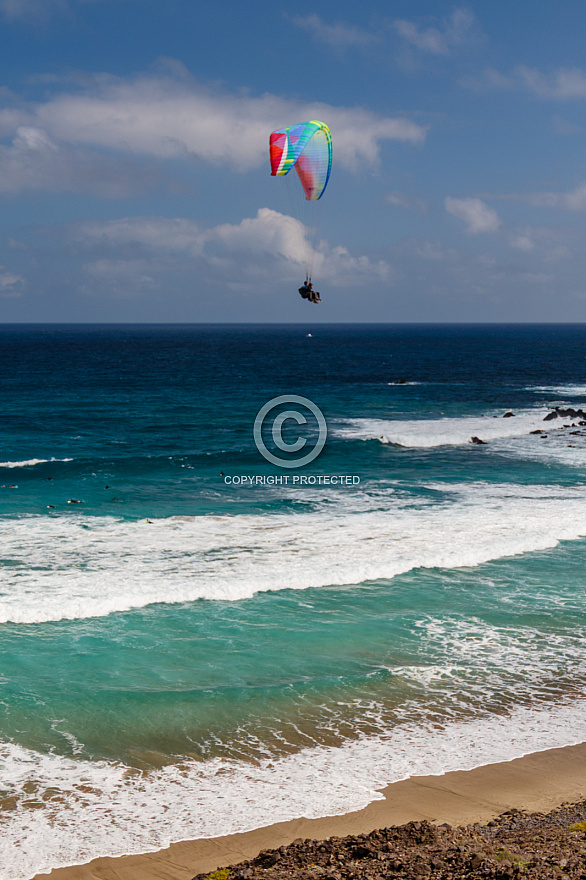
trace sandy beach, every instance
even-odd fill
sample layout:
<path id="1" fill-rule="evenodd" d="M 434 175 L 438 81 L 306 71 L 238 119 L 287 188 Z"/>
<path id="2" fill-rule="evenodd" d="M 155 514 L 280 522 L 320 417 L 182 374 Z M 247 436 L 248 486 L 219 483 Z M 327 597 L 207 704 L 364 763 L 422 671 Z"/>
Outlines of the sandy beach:
<path id="1" fill-rule="evenodd" d="M 323 839 L 328 837 L 368 832 L 378 828 L 426 819 L 433 822 L 459 825 L 488 820 L 511 808 L 545 812 L 567 801 L 574 801 L 586 796 L 586 742 L 578 745 L 531 754 L 511 761 L 480 767 L 470 771 L 458 771 L 439 776 L 414 777 L 388 786 L 383 790 L 384 799 L 372 803 L 360 811 L 343 815 L 310 820 L 303 818 L 220 838 L 179 842 L 157 852 L 113 858 L 98 858 L 85 865 L 57 869 L 47 874 L 39 874 L 33 879 L 50 878 L 54 880 L 190 880 L 196 874 L 209 871 L 253 857 L 262 850 L 286 845 L 298 838 Z"/>

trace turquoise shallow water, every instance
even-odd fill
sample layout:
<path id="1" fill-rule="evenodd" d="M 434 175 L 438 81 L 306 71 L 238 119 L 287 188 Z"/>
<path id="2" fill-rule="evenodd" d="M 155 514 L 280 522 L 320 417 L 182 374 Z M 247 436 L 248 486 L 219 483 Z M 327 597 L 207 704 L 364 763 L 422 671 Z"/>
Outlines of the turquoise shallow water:
<path id="1" fill-rule="evenodd" d="M 318 815 L 359 807 L 384 783 L 421 770 L 440 772 L 575 741 L 584 729 L 586 496 L 586 434 L 579 417 L 542 421 L 554 406 L 586 408 L 586 327 L 4 327 L 0 332 L 0 378 L 3 397 L 0 466 L 0 758 L 3 795 L 3 875 L 8 880 L 101 854 L 140 851 L 186 837 L 225 833 L 296 815 Z M 321 408 L 329 435 L 321 455 L 303 469 L 282 469 L 260 457 L 251 431 L 261 405 L 280 394 L 302 394 Z M 249 479 L 287 476 L 289 483 L 250 485 Z M 348 485 L 326 485 L 322 479 L 342 474 L 354 478 Z M 301 430 L 311 446 L 317 427 L 310 420 Z M 301 429 L 288 423 L 284 438 L 292 443 Z"/>
<path id="2" fill-rule="evenodd" d="M 570 543 L 564 547 L 505 562 L 486 563 L 471 571 L 416 571 L 394 578 L 341 589 L 325 588 L 267 593 L 237 603 L 201 601 L 187 604 L 161 605 L 88 621 L 4 627 L 6 693 L 10 708 L 5 719 L 5 734 L 29 747 L 78 757 L 158 765 L 183 754 L 203 759 L 216 755 L 253 758 L 290 753 L 303 745 L 340 743 L 346 738 L 380 731 L 403 720 L 464 718 L 506 709 L 519 703 L 545 701 L 583 692 L 585 681 L 584 646 L 584 596 L 575 592 L 584 569 L 585 545 Z M 558 584 L 561 563 L 565 571 L 564 584 Z"/>

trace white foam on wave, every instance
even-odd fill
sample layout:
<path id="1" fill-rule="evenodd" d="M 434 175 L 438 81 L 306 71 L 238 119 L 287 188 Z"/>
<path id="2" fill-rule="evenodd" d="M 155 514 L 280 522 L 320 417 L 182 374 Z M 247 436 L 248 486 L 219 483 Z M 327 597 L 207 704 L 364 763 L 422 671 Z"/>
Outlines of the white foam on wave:
<path id="1" fill-rule="evenodd" d="M 550 548 L 560 541 L 586 537 L 586 498 L 581 488 L 481 483 L 446 484 L 437 482 L 426 486 L 433 491 L 427 496 L 403 498 L 391 491 L 385 505 L 378 493 L 369 509 L 364 492 L 361 507 L 354 512 L 349 501 L 331 510 L 331 504 L 311 513 L 185 517 L 136 522 L 79 516 L 40 516 L 0 520 L 0 543 L 5 564 L 0 599 L 0 622 L 30 623 L 101 616 L 157 603 L 178 603 L 203 599 L 237 601 L 264 591 L 350 584 L 392 577 L 415 568 L 447 568 L 475 566 L 489 560 Z"/>
<path id="2" fill-rule="evenodd" d="M 513 444 L 504 442 L 495 442 L 494 447 L 500 454 L 510 457 L 543 462 L 553 462 L 576 468 L 586 468 L 586 434 L 575 435 L 570 432 L 559 432 L 550 429 L 551 422 L 544 426 L 548 438 L 541 441 L 532 437 L 520 438 Z M 565 419 L 560 421 L 567 423 Z"/>
<path id="3" fill-rule="evenodd" d="M 470 721 L 451 722 L 441 729 L 436 724 L 399 726 L 385 735 L 365 737 L 336 748 L 318 746 L 278 760 L 264 760 L 257 764 L 216 759 L 204 763 L 187 760 L 146 775 L 121 764 L 83 761 L 41 754 L 10 743 L 0 744 L 0 776 L 5 794 L 15 798 L 15 809 L 2 811 L 0 846 L 0 880 L 25 880 L 56 867 L 87 862 L 93 858 L 153 851 L 180 840 L 205 838 L 236 833 L 300 817 L 315 818 L 358 810 L 383 797 L 379 790 L 387 784 L 413 776 L 436 775 L 512 759 L 522 755 L 581 742 L 586 724 L 586 700 L 540 708 L 518 708 L 507 716 L 496 715 Z"/>
<path id="4" fill-rule="evenodd" d="M 586 384 L 568 384 L 566 385 L 544 386 L 528 386 L 526 390 L 545 393 L 545 392 L 557 394 L 563 396 L 570 396 L 575 395 L 582 396 L 586 396 Z"/>
<path id="5" fill-rule="evenodd" d="M 443 618 L 426 616 L 413 623 L 419 631 L 422 645 L 429 647 L 435 656 L 444 658 L 444 663 L 431 667 L 416 667 L 410 676 L 424 681 L 431 669 L 436 669 L 436 675 L 462 674 L 463 668 L 482 668 L 483 676 L 479 691 L 486 697 L 490 690 L 500 691 L 506 676 L 522 677 L 521 692 L 531 682 L 533 693 L 551 693 L 563 673 L 564 679 L 578 681 L 584 674 L 586 657 L 585 628 L 580 622 L 568 631 L 556 632 L 543 631 L 517 622 L 497 625 L 470 615 L 462 616 L 449 615 Z M 582 596 L 577 601 L 570 591 L 561 587 L 558 595 L 539 595 L 540 606 L 552 614 L 559 613 L 561 606 L 567 611 L 573 609 L 579 618 L 583 612 Z M 535 596 L 535 584 L 515 585 L 514 597 L 517 604 L 532 602 Z M 458 688 L 465 704 L 469 696 L 468 687 L 476 688 L 475 684 L 468 683 Z"/>
<path id="6" fill-rule="evenodd" d="M 485 441 L 507 438 L 518 438 L 538 429 L 551 430 L 562 427 L 561 422 L 554 426 L 549 422 L 544 422 L 544 418 L 551 410 L 542 408 L 517 412 L 513 417 L 503 418 L 502 413 L 497 417 L 481 416 L 402 420 L 398 419 L 350 419 L 335 430 L 335 434 L 346 438 L 368 440 L 377 439 L 384 443 L 394 444 L 409 448 L 431 448 L 448 445 L 462 445 L 469 444 L 473 435 Z"/>
<path id="7" fill-rule="evenodd" d="M 73 460 L 72 458 L 66 458 L 60 459 L 56 458 L 46 459 L 38 459 L 34 458 L 29 460 L 0 462 L 0 468 L 12 468 L 27 467 L 49 462 L 69 462 Z"/>

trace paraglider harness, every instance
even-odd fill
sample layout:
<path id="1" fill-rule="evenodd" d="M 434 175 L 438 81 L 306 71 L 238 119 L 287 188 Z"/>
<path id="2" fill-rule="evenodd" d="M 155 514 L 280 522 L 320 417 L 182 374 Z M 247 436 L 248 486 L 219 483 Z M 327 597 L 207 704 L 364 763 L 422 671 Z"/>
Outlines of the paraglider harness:
<path id="1" fill-rule="evenodd" d="M 321 302 L 321 298 L 318 291 L 314 291 L 310 277 L 307 277 L 302 287 L 299 288 L 299 292 L 302 298 L 307 300 L 313 303 Z"/>

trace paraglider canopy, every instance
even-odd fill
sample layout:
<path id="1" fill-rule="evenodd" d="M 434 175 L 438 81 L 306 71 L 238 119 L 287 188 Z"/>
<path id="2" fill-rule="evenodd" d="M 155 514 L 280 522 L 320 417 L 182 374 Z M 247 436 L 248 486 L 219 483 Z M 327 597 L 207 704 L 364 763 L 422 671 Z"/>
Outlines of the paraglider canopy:
<path id="1" fill-rule="evenodd" d="M 299 177 L 307 200 L 314 201 L 320 199 L 326 188 L 330 175 L 332 159 L 332 138 L 328 126 L 321 122 L 313 120 L 294 125 L 272 132 L 270 136 L 270 156 L 272 176 L 284 176 L 294 167 Z"/>

